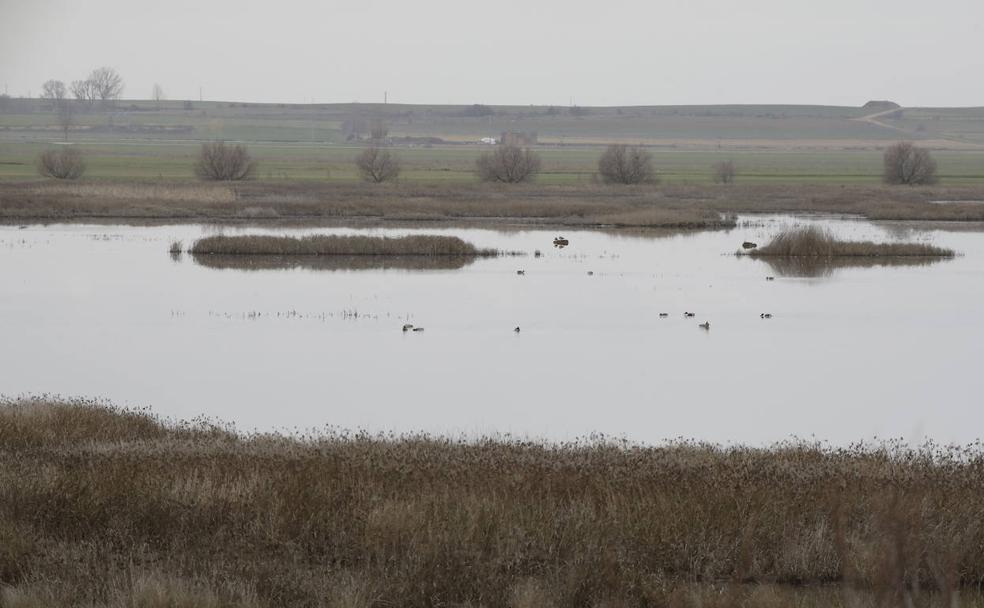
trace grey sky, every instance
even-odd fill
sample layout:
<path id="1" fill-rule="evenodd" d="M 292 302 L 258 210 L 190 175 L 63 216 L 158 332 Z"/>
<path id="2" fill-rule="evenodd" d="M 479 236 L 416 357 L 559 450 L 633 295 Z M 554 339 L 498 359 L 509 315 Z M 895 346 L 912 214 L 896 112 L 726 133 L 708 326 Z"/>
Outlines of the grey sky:
<path id="1" fill-rule="evenodd" d="M 206 99 L 300 102 L 381 101 L 386 90 L 392 103 L 568 104 L 571 99 L 582 105 L 750 103 L 805 103 L 858 105 L 871 98 L 892 99 L 905 105 L 984 106 L 984 0 L 652 0 L 648 1 L 500 0 L 491 3 L 462 0 L 356 0 L 248 2 L 244 0 L 0 0 L 0 85 L 6 84 L 11 95 L 37 94 L 44 79 L 82 79 L 93 67 L 112 65 L 125 77 L 127 98 L 147 98 L 158 81 L 171 99 L 197 98 L 200 85 Z"/>

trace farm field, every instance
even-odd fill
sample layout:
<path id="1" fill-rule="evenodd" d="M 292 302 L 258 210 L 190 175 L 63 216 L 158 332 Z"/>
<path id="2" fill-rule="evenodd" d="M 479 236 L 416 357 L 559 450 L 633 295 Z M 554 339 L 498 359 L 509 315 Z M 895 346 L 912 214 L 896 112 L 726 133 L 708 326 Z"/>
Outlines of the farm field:
<path id="1" fill-rule="evenodd" d="M 201 141 L 222 140 L 247 143 L 259 164 L 258 178 L 267 180 L 350 181 L 357 178 L 352 162 L 373 124 L 385 124 L 388 140 L 403 162 L 402 180 L 432 182 L 473 182 L 474 159 L 487 147 L 476 143 L 482 138 L 513 132 L 536 135 L 536 147 L 543 159 L 542 183 L 581 183 L 592 180 L 602 145 L 614 142 L 648 145 L 663 182 L 697 183 L 710 181 L 712 164 L 722 160 L 735 160 L 741 182 L 874 183 L 880 180 L 882 148 L 900 139 L 910 139 L 934 150 L 941 181 L 955 185 L 984 182 L 984 109 L 904 109 L 897 117 L 862 120 L 870 111 L 860 108 L 809 106 L 686 106 L 603 108 L 571 108 L 504 106 L 483 107 L 489 116 L 468 116 L 469 106 L 418 106 L 371 104 L 290 105 L 225 102 L 192 102 L 189 111 L 182 102 L 124 101 L 113 111 L 94 109 L 76 114 L 68 139 L 88 152 L 88 177 L 120 180 L 141 179 L 192 179 L 191 163 Z M 42 150 L 63 140 L 54 111 L 37 101 L 23 101 L 0 112 L 0 180 L 21 180 L 36 177 L 34 160 Z"/>

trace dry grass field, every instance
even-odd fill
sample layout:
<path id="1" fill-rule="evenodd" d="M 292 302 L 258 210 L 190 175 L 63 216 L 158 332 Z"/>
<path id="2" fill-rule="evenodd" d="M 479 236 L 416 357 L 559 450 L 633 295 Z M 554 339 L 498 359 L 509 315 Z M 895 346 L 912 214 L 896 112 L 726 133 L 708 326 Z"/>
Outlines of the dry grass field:
<path id="1" fill-rule="evenodd" d="M 978 588 L 984 578 L 984 455 L 980 446 L 908 448 L 893 444 L 836 448 L 794 442 L 765 448 L 727 448 L 684 442 L 649 448 L 601 439 L 554 445 L 500 438 L 464 440 L 421 436 L 371 436 L 361 433 L 323 432 L 300 436 L 241 435 L 206 421 L 164 422 L 143 411 L 123 411 L 94 402 L 36 398 L 0 403 L 0 604 L 6 608 L 87 606 L 138 607 L 327 606 L 345 608 L 404 606 L 614 607 L 837 606 L 981 606 Z"/>

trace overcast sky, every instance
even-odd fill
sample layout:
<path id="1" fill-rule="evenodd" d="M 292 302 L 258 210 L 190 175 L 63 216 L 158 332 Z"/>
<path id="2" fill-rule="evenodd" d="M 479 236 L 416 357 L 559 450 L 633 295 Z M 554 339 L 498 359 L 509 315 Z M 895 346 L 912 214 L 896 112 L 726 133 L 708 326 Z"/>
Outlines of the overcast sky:
<path id="1" fill-rule="evenodd" d="M 287 102 L 377 102 L 388 92 L 391 103 L 569 104 L 571 100 L 580 105 L 780 103 L 859 105 L 870 99 L 890 99 L 905 105 L 984 106 L 984 0 L 601 0 L 499 0 L 491 3 L 462 0 L 283 0 L 256 2 L 241 0 L 0 0 L 0 83 L 12 95 L 37 95 L 44 79 L 82 79 L 94 66 L 111 65 L 125 77 L 125 98 L 148 98 L 156 81 L 171 99 L 198 99 L 200 86 L 205 99 Z"/>

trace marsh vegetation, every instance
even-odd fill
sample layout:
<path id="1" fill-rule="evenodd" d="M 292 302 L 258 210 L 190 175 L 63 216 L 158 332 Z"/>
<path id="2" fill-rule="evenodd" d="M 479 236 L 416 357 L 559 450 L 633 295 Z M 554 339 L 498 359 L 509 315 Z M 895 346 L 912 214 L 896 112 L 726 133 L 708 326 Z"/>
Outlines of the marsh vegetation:
<path id="1" fill-rule="evenodd" d="M 868 258 L 882 257 L 903 258 L 937 258 L 954 257 L 955 251 L 926 243 L 850 241 L 840 239 L 827 229 L 816 225 L 796 228 L 779 233 L 765 246 L 743 253 L 754 257 L 807 258 L 857 257 Z"/>
<path id="2" fill-rule="evenodd" d="M 165 422 L 144 411 L 123 411 L 97 402 L 26 399 L 0 403 L 0 575 L 4 606 L 410 606 L 734 606 L 738 605 L 953 606 L 958 598 L 976 604 L 975 587 L 984 576 L 984 534 L 979 515 L 984 506 L 984 457 L 979 448 L 909 447 L 887 444 L 834 448 L 805 443 L 785 443 L 762 449 L 730 448 L 680 441 L 651 448 L 602 439 L 555 444 L 503 439 L 460 440 L 419 435 L 391 436 L 328 432 L 291 436 L 268 434 L 244 436 L 208 421 Z"/>
<path id="3" fill-rule="evenodd" d="M 496 249 L 481 249 L 454 236 L 427 235 L 414 235 L 399 237 L 356 235 L 318 235 L 295 237 L 287 236 L 254 235 L 232 236 L 218 235 L 198 239 L 189 251 L 196 256 L 206 255 L 291 256 L 403 256 L 458 257 L 493 256 L 501 254 Z"/>

